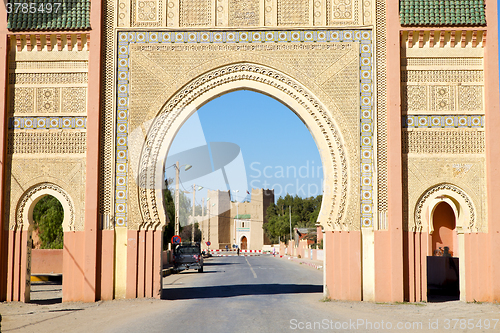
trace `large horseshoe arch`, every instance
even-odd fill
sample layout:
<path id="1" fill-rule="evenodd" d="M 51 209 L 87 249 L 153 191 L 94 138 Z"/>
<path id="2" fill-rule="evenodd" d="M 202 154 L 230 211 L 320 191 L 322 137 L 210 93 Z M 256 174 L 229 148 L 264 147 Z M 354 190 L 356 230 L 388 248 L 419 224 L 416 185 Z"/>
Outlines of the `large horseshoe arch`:
<path id="1" fill-rule="evenodd" d="M 165 213 L 161 204 L 164 166 L 165 157 L 176 134 L 184 122 L 201 106 L 211 100 L 227 92 L 242 89 L 252 90 L 272 96 L 286 105 L 297 114 L 309 129 L 318 147 L 324 169 L 324 194 L 319 220 L 327 230 L 343 225 L 342 219 L 348 197 L 348 163 L 342 137 L 334 121 L 320 101 L 302 85 L 288 76 L 266 66 L 249 63 L 240 63 L 225 66 L 209 72 L 193 80 L 182 89 L 165 104 L 151 125 L 143 147 L 138 168 L 138 193 L 143 222 L 141 229 L 155 229 L 165 224 Z"/>

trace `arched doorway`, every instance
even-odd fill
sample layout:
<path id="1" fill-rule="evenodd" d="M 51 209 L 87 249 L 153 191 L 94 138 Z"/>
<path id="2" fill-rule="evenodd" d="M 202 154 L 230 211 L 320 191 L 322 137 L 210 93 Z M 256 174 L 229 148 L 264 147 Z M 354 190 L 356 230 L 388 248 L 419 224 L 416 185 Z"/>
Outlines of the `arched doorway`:
<path id="1" fill-rule="evenodd" d="M 241 250 L 247 250 L 247 239 L 244 235 L 241 239 L 240 246 Z"/>
<path id="2" fill-rule="evenodd" d="M 427 291 L 428 301 L 458 300 L 460 296 L 458 245 L 456 227 L 456 218 L 455 213 L 451 205 L 447 201 L 442 201 L 434 207 L 431 217 L 433 229 L 430 235 L 431 240 L 432 256 L 427 257 Z"/>
<path id="3" fill-rule="evenodd" d="M 441 202 L 435 207 L 433 215 L 433 222 L 434 230 L 431 237 L 432 241 L 432 249 L 433 253 L 440 253 L 440 247 L 444 252 L 444 247 L 448 247 L 450 255 L 453 257 L 457 253 L 456 226 L 455 214 L 451 206 L 445 202 Z"/>
<path id="4" fill-rule="evenodd" d="M 467 235 L 476 230 L 477 209 L 474 202 L 465 190 L 453 184 L 447 183 L 441 183 L 429 188 L 422 195 L 415 206 L 415 230 L 420 236 L 419 242 L 422 248 L 420 259 L 416 258 L 416 265 L 423 267 L 421 276 L 417 276 L 416 282 L 422 289 L 422 300 L 428 300 L 428 296 L 433 294 L 429 290 L 434 288 L 440 293 L 438 286 L 432 286 L 436 281 L 429 277 L 435 275 L 429 261 L 443 261 L 439 251 L 434 256 L 434 251 L 440 247 L 444 250 L 444 246 L 449 246 L 452 253 L 448 256 L 458 264 L 454 265 L 458 274 L 459 294 L 455 288 L 450 298 L 466 301 L 466 286 L 469 282 L 466 278 L 466 272 L 469 268 L 465 259 L 466 241 Z M 445 295 L 444 299 L 450 299 L 449 295 Z M 441 264 L 441 274 L 444 268 Z M 450 284 L 456 283 L 450 280 Z"/>
<path id="5" fill-rule="evenodd" d="M 16 216 L 18 228 L 23 232 L 23 238 L 27 240 L 21 243 L 22 248 L 20 250 L 25 253 L 21 256 L 26 259 L 21 263 L 22 269 L 18 272 L 20 280 L 26 281 L 25 286 L 21 292 L 20 300 L 26 302 L 30 302 L 31 280 L 33 251 L 32 236 L 34 225 L 34 213 L 38 203 L 45 198 L 52 197 L 59 202 L 63 211 L 62 223 L 61 224 L 63 233 L 71 234 L 70 231 L 74 231 L 75 219 L 75 207 L 73 201 L 64 189 L 55 184 L 49 183 L 42 183 L 32 187 L 21 197 L 16 209 Z M 71 246 L 67 246 L 68 242 L 73 237 L 64 235 L 63 238 L 63 249 L 59 249 L 55 256 L 53 253 L 49 261 L 53 262 L 54 266 L 43 264 L 36 268 L 37 273 L 49 274 L 59 273 L 61 274 L 70 267 L 65 267 L 65 262 L 69 262 L 65 258 L 64 252 L 68 252 Z M 64 299 L 64 290 L 69 291 L 73 288 L 72 281 L 62 281 L 62 295 L 54 297 L 48 303 L 59 302 Z M 73 256 L 76 254 L 72 253 L 69 256 Z M 54 273 L 54 268 L 58 271 Z"/>
<path id="6" fill-rule="evenodd" d="M 45 304 L 50 304 L 62 302 L 63 254 L 63 250 L 64 234 L 62 225 L 64 217 L 64 209 L 60 201 L 52 195 L 47 194 L 41 198 L 34 207 L 33 212 L 32 245 L 31 266 L 31 285 L 30 300 L 32 303 Z"/>

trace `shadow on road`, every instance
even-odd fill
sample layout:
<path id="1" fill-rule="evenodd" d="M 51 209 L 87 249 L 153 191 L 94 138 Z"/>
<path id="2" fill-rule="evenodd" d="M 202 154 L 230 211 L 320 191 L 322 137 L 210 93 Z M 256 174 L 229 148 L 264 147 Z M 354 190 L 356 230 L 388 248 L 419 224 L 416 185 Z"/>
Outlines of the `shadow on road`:
<path id="1" fill-rule="evenodd" d="M 62 298 L 58 297 L 60 298 L 41 299 L 37 300 L 32 300 L 29 302 L 33 304 L 44 305 L 52 305 L 62 303 Z"/>
<path id="2" fill-rule="evenodd" d="M 238 265 L 241 263 L 227 262 L 204 262 L 203 266 L 212 266 L 229 265 Z"/>
<path id="3" fill-rule="evenodd" d="M 307 293 L 323 293 L 323 285 L 285 284 L 245 284 L 243 285 L 229 285 L 219 286 L 197 287 L 182 288 L 162 289 L 162 299 L 169 300 L 193 299 L 216 298 L 233 297 L 237 296 L 256 295 L 296 294 Z"/>

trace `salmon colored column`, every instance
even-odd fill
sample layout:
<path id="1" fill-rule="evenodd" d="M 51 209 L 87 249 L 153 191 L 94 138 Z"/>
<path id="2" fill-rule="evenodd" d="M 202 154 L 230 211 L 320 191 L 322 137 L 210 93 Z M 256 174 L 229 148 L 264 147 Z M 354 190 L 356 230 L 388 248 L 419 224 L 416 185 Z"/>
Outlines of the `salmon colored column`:
<path id="1" fill-rule="evenodd" d="M 137 298 L 138 296 L 137 292 L 138 260 L 138 242 L 139 232 L 136 230 L 128 230 L 127 243 L 127 277 L 126 298 Z"/>
<path id="2" fill-rule="evenodd" d="M 328 295 L 331 299 L 362 301 L 362 283 L 361 260 L 361 238 L 360 231 L 325 231 L 324 238 L 325 263 L 324 272 L 324 277 Z"/>
<path id="3" fill-rule="evenodd" d="M 500 301 L 500 267 L 495 255 L 490 255 L 500 253 L 500 205 L 497 205 L 500 201 L 500 147 L 498 143 L 500 140 L 500 126 L 499 93 L 498 44 L 498 33 L 497 0 L 486 0 L 487 41 L 484 52 L 485 119 L 486 161 L 486 173 L 488 216 L 488 226 L 490 249 L 482 252 L 487 254 L 491 271 L 490 281 L 491 285 L 491 301 Z"/>
<path id="4" fill-rule="evenodd" d="M 153 230 L 146 230 L 146 254 L 145 269 L 146 267 L 145 274 L 145 297 L 149 298 L 153 296 L 153 287 L 152 283 L 153 279 L 153 261 L 154 251 L 153 234 Z"/>
<path id="5" fill-rule="evenodd" d="M 8 302 L 13 301 L 14 296 L 13 293 L 14 285 L 13 287 L 14 277 L 14 260 L 15 254 L 14 256 L 15 246 L 15 231 L 9 230 L 7 233 L 7 237 L 6 241 L 7 245 L 7 265 L 6 269 L 7 273 L 6 280 L 6 299 Z"/>
<path id="6" fill-rule="evenodd" d="M 86 167 L 85 210 L 85 242 L 84 247 L 85 251 L 84 270 L 84 296 L 83 300 L 86 302 L 96 302 L 97 265 L 98 267 L 100 259 L 97 252 L 98 246 L 97 242 L 99 229 L 99 159 L 100 133 L 101 69 L 101 40 L 102 18 L 102 0 L 91 0 L 90 20 L 91 24 L 89 58 L 88 89 L 87 120 L 87 144 Z"/>
<path id="7" fill-rule="evenodd" d="M 163 248 L 162 229 L 156 231 L 155 229 L 153 238 L 154 240 L 154 248 L 153 253 L 154 251 L 153 266 L 153 298 L 161 298 L 162 288 L 162 271 L 163 267 L 162 254 Z"/>
<path id="8" fill-rule="evenodd" d="M 390 247 L 389 252 L 381 254 L 390 257 L 390 271 L 388 275 L 390 285 L 388 297 L 390 301 L 403 301 L 404 296 L 403 281 L 403 251 L 402 212 L 402 158 L 401 135 L 401 110 L 400 91 L 401 87 L 400 78 L 400 37 L 399 10 L 399 1 L 395 0 L 387 0 L 387 31 L 386 35 L 387 49 L 387 126 L 388 136 L 387 140 L 388 178 L 388 225 L 389 241 Z M 376 295 L 377 300 L 380 295 Z M 376 260 L 381 259 L 378 256 Z"/>
<path id="9" fill-rule="evenodd" d="M 101 230 L 101 243 L 99 247 L 101 250 L 101 268 L 100 297 L 101 300 L 112 300 L 114 296 L 114 249 L 115 235 L 113 230 Z"/>
<path id="10" fill-rule="evenodd" d="M 27 256 L 28 248 L 27 244 L 28 238 L 28 230 L 24 230 L 20 232 L 21 240 L 19 249 L 20 251 L 20 272 L 19 276 L 20 302 L 30 302 L 30 291 L 27 285 L 27 268 L 28 260 Z"/>
<path id="11" fill-rule="evenodd" d="M 75 232 L 64 232 L 63 263 L 63 302 L 80 301 L 84 300 L 84 286 L 89 282 L 85 280 L 84 269 L 84 261 L 85 255 L 82 251 L 85 243 L 85 236 L 83 231 Z"/>
<path id="12" fill-rule="evenodd" d="M 73 284 L 73 274 L 72 269 L 73 265 L 71 263 L 70 258 L 70 254 L 72 251 L 74 239 L 74 232 L 70 231 L 71 232 L 64 232 L 63 241 L 63 263 L 62 265 L 63 269 L 63 273 L 62 290 L 63 294 L 62 298 L 63 302 L 66 302 L 72 300 L 72 292 L 74 288 Z"/>
<path id="13" fill-rule="evenodd" d="M 7 34 L 7 14 L 4 6 L 0 6 L 0 94 L 0 107 L 2 113 L 0 117 L 0 301 L 7 300 L 7 286 L 8 282 L 7 273 L 7 266 L 11 263 L 7 259 L 8 253 L 7 249 L 8 239 L 7 228 L 8 221 L 4 220 L 5 194 L 5 181 L 6 173 L 5 166 L 6 164 L 8 111 L 7 109 L 8 89 L 8 85 L 7 81 L 8 75 L 8 56 L 9 42 L 10 38 Z"/>
<path id="14" fill-rule="evenodd" d="M 14 233 L 14 237 L 13 245 L 14 243 L 13 252 L 14 252 L 13 257 L 14 258 L 13 265 L 13 274 L 12 278 L 13 280 L 13 284 L 12 301 L 20 301 L 20 285 L 19 287 L 20 279 L 20 265 L 21 255 L 20 251 L 21 235 L 21 231 L 16 230 Z"/>
<path id="15" fill-rule="evenodd" d="M 145 273 L 146 251 L 146 231 L 140 229 L 139 233 L 138 256 L 138 263 L 137 286 L 137 298 L 141 298 L 145 297 Z"/>

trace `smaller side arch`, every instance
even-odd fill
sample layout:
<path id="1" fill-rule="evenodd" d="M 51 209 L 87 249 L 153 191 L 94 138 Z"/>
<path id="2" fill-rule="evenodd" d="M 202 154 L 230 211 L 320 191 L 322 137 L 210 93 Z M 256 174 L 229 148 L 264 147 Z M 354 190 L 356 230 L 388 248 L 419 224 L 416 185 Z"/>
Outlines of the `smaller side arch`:
<path id="1" fill-rule="evenodd" d="M 468 282 L 465 273 L 467 269 L 465 258 L 465 242 L 464 233 L 477 232 L 478 230 L 476 222 L 476 208 L 470 196 L 462 189 L 455 185 L 447 183 L 442 183 L 434 186 L 430 188 L 420 197 L 415 208 L 415 230 L 412 232 L 428 233 L 427 248 L 427 256 L 432 255 L 430 247 L 430 236 L 433 231 L 433 214 L 437 206 L 442 202 L 446 202 L 452 209 L 455 216 L 455 228 L 458 240 L 459 275 L 459 294 L 460 300 L 464 301 L 467 299 L 466 295 Z M 423 257 L 421 259 L 423 263 L 426 257 L 422 252 Z M 422 290 L 426 290 L 427 286 L 425 285 Z"/>
<path id="2" fill-rule="evenodd" d="M 452 207 L 456 218 L 456 224 L 458 232 L 473 231 L 477 231 L 476 222 L 476 210 L 473 202 L 466 192 L 457 186 L 445 183 L 437 185 L 427 190 L 418 201 L 415 210 L 415 231 L 433 233 L 432 218 L 433 211 L 439 203 L 445 201 Z"/>
<path id="3" fill-rule="evenodd" d="M 64 213 L 64 217 L 62 225 L 64 232 L 75 231 L 75 211 L 74 204 L 67 192 L 57 185 L 50 183 L 42 183 L 32 187 L 23 194 L 19 202 L 16 212 L 16 224 L 18 229 L 23 230 L 29 230 L 29 229 L 33 222 L 33 212 L 34 208 L 40 199 L 46 195 L 50 195 L 58 199 L 63 207 Z"/>

